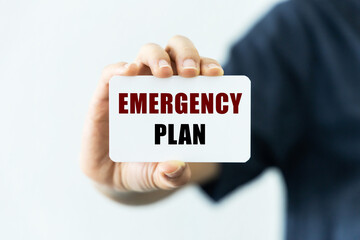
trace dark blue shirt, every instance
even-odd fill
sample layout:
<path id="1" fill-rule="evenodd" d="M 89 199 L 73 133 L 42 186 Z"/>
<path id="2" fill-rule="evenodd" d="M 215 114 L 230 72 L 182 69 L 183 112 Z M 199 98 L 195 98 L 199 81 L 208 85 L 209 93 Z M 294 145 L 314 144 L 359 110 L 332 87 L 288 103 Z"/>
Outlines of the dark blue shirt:
<path id="1" fill-rule="evenodd" d="M 238 187 L 256 177 L 267 167 L 277 167 L 281 172 L 285 181 L 287 202 L 286 235 L 288 240 L 327 240 L 360 239 L 360 0 L 295 0 L 279 4 L 272 10 L 242 39 L 232 47 L 229 60 L 225 68 L 225 75 L 247 75 L 252 81 L 252 157 L 246 164 L 222 164 L 220 178 L 202 187 L 214 200 L 218 200 Z"/>

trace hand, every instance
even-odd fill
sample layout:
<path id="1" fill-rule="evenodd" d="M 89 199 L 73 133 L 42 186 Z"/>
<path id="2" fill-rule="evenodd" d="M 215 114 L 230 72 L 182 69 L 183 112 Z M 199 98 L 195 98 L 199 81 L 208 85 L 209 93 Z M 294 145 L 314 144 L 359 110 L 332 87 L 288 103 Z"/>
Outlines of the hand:
<path id="1" fill-rule="evenodd" d="M 218 76 L 223 75 L 223 70 L 217 61 L 209 58 L 200 57 L 198 52 L 191 41 L 187 38 L 182 36 L 173 36 L 165 49 L 155 44 L 147 44 L 142 47 L 135 62 L 131 63 L 121 62 L 109 65 L 104 68 L 100 81 L 90 104 L 90 109 L 86 121 L 82 140 L 81 161 L 81 167 L 85 174 L 97 183 L 121 192 L 147 192 L 160 189 L 169 190 L 177 188 L 185 184 L 190 180 L 191 172 L 189 164 L 178 161 L 170 161 L 159 163 L 137 163 L 127 162 L 115 163 L 109 157 L 109 97 L 108 92 L 109 80 L 114 76 L 153 75 L 160 78 L 165 78 L 177 74 L 184 77 L 194 77 L 200 74 L 208 76 Z M 206 178 L 206 171 L 201 164 L 191 164 L 193 169 L 201 169 L 193 178 L 201 180 Z"/>

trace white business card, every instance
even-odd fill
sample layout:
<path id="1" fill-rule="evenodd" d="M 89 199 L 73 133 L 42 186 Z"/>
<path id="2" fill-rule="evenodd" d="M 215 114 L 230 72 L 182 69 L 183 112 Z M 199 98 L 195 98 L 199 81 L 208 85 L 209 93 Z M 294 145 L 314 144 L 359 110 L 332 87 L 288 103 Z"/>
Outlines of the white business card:
<path id="1" fill-rule="evenodd" d="M 110 158 L 116 162 L 158 162 L 170 160 L 180 160 L 186 162 L 246 162 L 250 157 L 250 111 L 251 97 L 250 80 L 245 76 L 228 76 L 214 77 L 200 76 L 193 78 L 184 78 L 177 76 L 166 78 L 156 78 L 152 76 L 143 76 L 123 77 L 117 76 L 110 79 L 109 92 L 109 150 Z"/>

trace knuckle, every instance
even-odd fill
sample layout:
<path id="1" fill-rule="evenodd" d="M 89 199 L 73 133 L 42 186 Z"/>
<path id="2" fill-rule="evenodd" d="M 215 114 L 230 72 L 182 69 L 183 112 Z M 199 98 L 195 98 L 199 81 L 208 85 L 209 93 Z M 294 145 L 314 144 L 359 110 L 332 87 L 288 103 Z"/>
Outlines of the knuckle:
<path id="1" fill-rule="evenodd" d="M 105 75 L 103 74 L 108 74 L 111 70 L 112 69 L 113 69 L 117 67 L 119 67 L 125 64 L 126 64 L 126 62 L 122 62 L 124 61 L 112 64 L 109 64 L 105 66 L 102 70 L 102 74 Z"/>
<path id="2" fill-rule="evenodd" d="M 212 62 L 216 62 L 217 61 L 211 58 L 206 57 L 202 57 L 201 60 L 206 63 Z"/>
<path id="3" fill-rule="evenodd" d="M 177 34 L 175 35 L 174 36 L 170 38 L 169 42 L 171 42 L 176 40 L 180 40 L 189 39 L 187 38 L 186 37 L 182 35 Z"/>
<path id="4" fill-rule="evenodd" d="M 148 43 L 144 44 L 141 48 L 141 50 L 152 49 L 153 48 L 157 48 L 160 46 L 158 44 L 154 43 Z"/>
<path id="5" fill-rule="evenodd" d="M 158 57 L 162 56 L 165 57 L 167 57 L 162 55 L 164 55 L 162 52 L 162 47 L 155 43 L 148 43 L 144 45 L 143 45 L 140 50 L 137 57 L 138 60 L 150 58 Z"/>
<path id="6" fill-rule="evenodd" d="M 195 47 L 189 46 L 184 46 L 182 49 L 183 54 L 187 56 L 189 56 L 195 58 L 199 60 L 200 58 L 198 51 Z"/>
<path id="7" fill-rule="evenodd" d="M 217 63 L 218 65 L 218 61 L 212 58 L 206 57 L 202 58 L 204 59 L 204 61 L 208 62 Z"/>
<path id="8" fill-rule="evenodd" d="M 180 35 L 174 35 L 174 36 L 170 38 L 166 47 L 166 50 L 170 50 L 176 46 L 183 45 L 186 43 L 187 44 L 192 43 L 190 39 L 184 36 Z"/>
<path id="9" fill-rule="evenodd" d="M 114 64 L 109 64 L 105 66 L 102 70 L 102 75 L 108 74 L 107 73 L 109 70 L 113 65 Z"/>

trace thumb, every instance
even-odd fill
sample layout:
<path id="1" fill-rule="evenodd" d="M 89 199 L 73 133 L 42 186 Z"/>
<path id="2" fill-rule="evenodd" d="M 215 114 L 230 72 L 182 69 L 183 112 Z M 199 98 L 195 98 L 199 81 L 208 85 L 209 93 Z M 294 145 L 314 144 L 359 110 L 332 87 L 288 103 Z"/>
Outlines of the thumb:
<path id="1" fill-rule="evenodd" d="M 184 185 L 190 180 L 191 174 L 190 168 L 188 164 L 181 161 L 173 160 L 169 161 L 165 162 L 159 163 L 155 172 L 154 173 L 154 181 L 157 187 L 161 189 L 168 190 L 174 189 Z"/>

